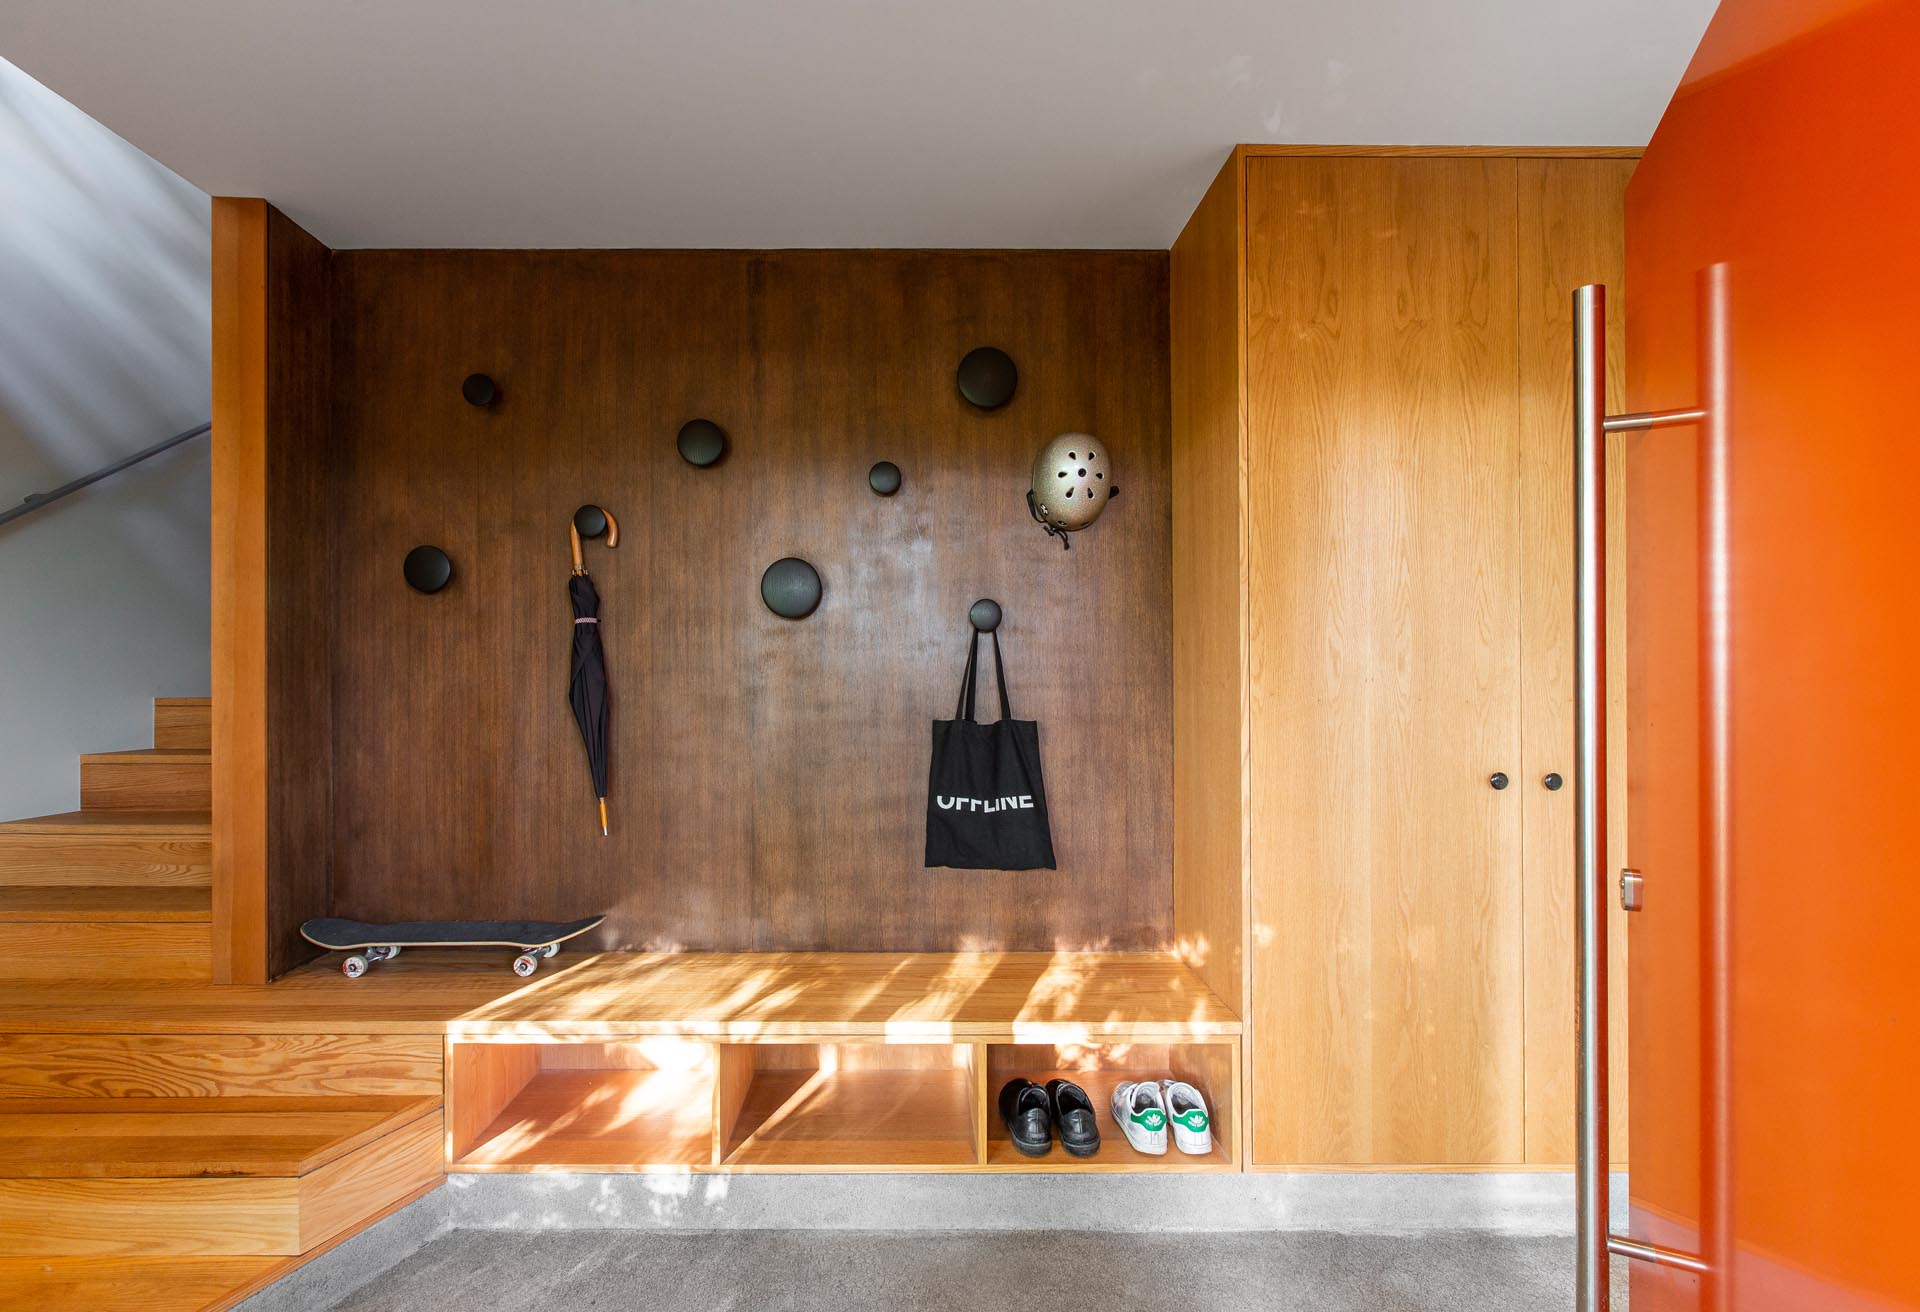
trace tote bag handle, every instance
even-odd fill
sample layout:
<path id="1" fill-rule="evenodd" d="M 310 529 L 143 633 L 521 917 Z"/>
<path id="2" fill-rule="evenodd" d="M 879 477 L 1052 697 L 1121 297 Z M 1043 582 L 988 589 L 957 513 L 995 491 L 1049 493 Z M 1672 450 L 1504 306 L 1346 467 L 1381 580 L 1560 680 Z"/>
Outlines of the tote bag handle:
<path id="1" fill-rule="evenodd" d="M 970 637 L 969 654 L 962 687 L 956 708 L 956 719 L 971 721 L 975 720 L 978 639 L 981 635 L 976 631 Z M 988 635 L 992 638 L 1002 719 L 1009 720 L 1013 719 L 1008 698 L 1006 676 L 996 629 Z"/>

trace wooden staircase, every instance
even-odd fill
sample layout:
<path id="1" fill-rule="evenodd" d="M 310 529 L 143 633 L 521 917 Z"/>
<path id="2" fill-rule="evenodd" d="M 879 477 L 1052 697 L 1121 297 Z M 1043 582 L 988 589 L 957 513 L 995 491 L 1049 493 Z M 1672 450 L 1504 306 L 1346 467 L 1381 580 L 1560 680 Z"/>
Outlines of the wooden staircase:
<path id="1" fill-rule="evenodd" d="M 444 1177 L 442 1044 L 438 1035 L 144 1034 L 131 1022 L 126 1033 L 0 1033 L 0 1307 L 201 1312 L 231 1304 L 441 1182 Z M 162 699 L 154 704 L 154 748 L 83 756 L 80 811 L 0 824 L 0 955 L 9 976 L 48 991 L 107 982 L 205 982 L 211 979 L 210 721 L 207 699 Z"/>

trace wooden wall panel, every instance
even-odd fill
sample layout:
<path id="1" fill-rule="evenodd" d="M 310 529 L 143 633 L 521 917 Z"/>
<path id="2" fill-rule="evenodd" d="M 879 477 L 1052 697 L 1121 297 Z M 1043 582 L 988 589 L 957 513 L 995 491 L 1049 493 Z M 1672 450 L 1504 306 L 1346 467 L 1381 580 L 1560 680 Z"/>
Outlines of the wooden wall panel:
<path id="1" fill-rule="evenodd" d="M 1491 790 L 1489 774 L 1519 769 L 1515 340 L 1513 160 L 1259 158 L 1248 163 L 1249 673 L 1251 681 L 1254 995 L 1253 1160 L 1258 1163 L 1517 1163 L 1525 1150 L 1519 789 Z"/>
<path id="2" fill-rule="evenodd" d="M 269 975 L 277 975 L 318 954 L 297 932 L 303 920 L 328 913 L 331 860 L 331 636 L 338 622 L 329 585 L 335 552 L 333 478 L 335 444 L 332 433 L 331 252 L 281 213 L 268 207 L 267 543 L 268 803 L 266 943 Z"/>
<path id="3" fill-rule="evenodd" d="M 261 982 L 314 954 L 297 935 L 300 921 L 326 912 L 330 829 L 330 726 L 327 631 L 333 621 L 329 561 L 332 555 L 329 402 L 332 386 L 329 251 L 261 199 L 215 198 L 212 219 L 212 693 L 214 971 L 221 982 Z"/>
<path id="4" fill-rule="evenodd" d="M 1171 682 L 1167 255 L 1153 252 L 401 252 L 337 254 L 334 419 L 340 450 L 334 622 L 334 908 L 342 914 L 389 917 L 610 913 L 597 945 L 775 949 L 1158 948 L 1171 941 Z M 1059 873 L 928 872 L 921 867 L 929 720 L 949 714 L 965 658 L 967 606 L 979 595 L 999 598 L 1016 713 L 1040 720 Z M 567 710 L 566 518 L 581 501 L 602 502 L 623 521 L 620 549 L 589 543 L 615 697 L 610 838 L 599 835 L 578 736 Z M 1096 432 L 1113 452 L 1123 496 L 1065 553 L 1028 520 L 1022 493 L 1039 443 L 1070 428 Z M 1013 403 L 988 415 L 958 399 L 952 373 L 964 351 L 985 342 L 1008 348 L 1022 371 Z M 758 600 L 760 572 L 785 554 L 805 555 L 822 571 L 827 599 L 807 622 L 778 620 Z M 680 422 L 702 415 L 729 429 L 733 451 L 717 469 L 693 470 L 672 446 Z M 455 562 L 454 584 L 431 598 L 406 589 L 398 565 L 415 544 L 440 544 Z M 458 384 L 477 369 L 498 379 L 503 396 L 484 412 L 464 404 Z M 867 491 L 864 471 L 879 458 L 901 464 L 905 486 L 890 500 Z"/>
<path id="5" fill-rule="evenodd" d="M 1608 291 L 1608 393 L 1613 411 L 1625 409 L 1624 195 L 1633 160 L 1525 160 L 1518 164 L 1520 462 L 1522 628 L 1523 766 L 1516 776 L 1524 800 L 1525 880 L 1527 1161 L 1570 1166 L 1574 1155 L 1573 788 L 1550 792 L 1541 783 L 1550 771 L 1570 780 L 1573 760 L 1572 359 L 1571 291 L 1586 282 L 1604 283 Z M 1613 868 L 1625 863 L 1628 792 L 1625 701 L 1625 487 L 1622 439 L 1611 441 L 1608 496 L 1609 618 L 1609 829 Z M 1616 897 L 1610 897 L 1612 1157 L 1617 1168 L 1627 1161 L 1626 922 Z"/>
<path id="6" fill-rule="evenodd" d="M 1173 657 L 1174 683 L 1173 920 L 1179 953 L 1238 1014 L 1246 1016 L 1247 861 L 1249 842 L 1247 801 L 1245 677 L 1246 543 L 1243 355 L 1245 163 L 1237 150 L 1228 160 L 1173 247 L 1170 273 L 1173 511 Z"/>

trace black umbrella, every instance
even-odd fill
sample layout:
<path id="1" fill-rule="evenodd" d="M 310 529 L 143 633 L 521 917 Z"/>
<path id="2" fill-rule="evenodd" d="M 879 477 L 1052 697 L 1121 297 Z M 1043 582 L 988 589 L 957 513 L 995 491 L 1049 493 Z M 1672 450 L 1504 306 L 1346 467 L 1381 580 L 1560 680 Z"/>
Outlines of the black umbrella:
<path id="1" fill-rule="evenodd" d="M 582 506 L 570 527 L 573 573 L 569 581 L 569 593 L 574 615 L 569 700 L 585 745 L 594 790 L 597 797 L 603 835 L 609 834 L 606 805 L 609 769 L 610 710 L 605 659 L 599 627 L 599 596 L 584 566 L 582 554 L 582 531 L 590 538 L 605 532 L 608 547 L 617 547 L 619 527 L 613 517 L 596 506 Z"/>

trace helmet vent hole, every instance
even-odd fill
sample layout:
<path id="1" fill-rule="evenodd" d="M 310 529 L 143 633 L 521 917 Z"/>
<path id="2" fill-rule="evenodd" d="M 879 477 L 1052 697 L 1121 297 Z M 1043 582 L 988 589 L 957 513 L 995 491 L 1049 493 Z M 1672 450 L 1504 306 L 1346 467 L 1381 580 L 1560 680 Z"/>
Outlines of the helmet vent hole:
<path id="1" fill-rule="evenodd" d="M 1067 473 L 1063 470 L 1057 472 L 1056 477 L 1059 478 L 1065 478 Z"/>
<path id="2" fill-rule="evenodd" d="M 1076 453 L 1070 451 L 1068 454 L 1068 458 L 1070 461 L 1078 459 Z"/>
<path id="3" fill-rule="evenodd" d="M 1086 475 L 1087 470 L 1083 467 L 1077 470 L 1077 476 L 1083 479 Z"/>
<path id="4" fill-rule="evenodd" d="M 1073 494 L 1073 489 L 1069 487 L 1066 491 L 1065 496 L 1070 499 Z"/>
<path id="5" fill-rule="evenodd" d="M 1100 479 L 1104 479 L 1104 471 L 1099 471 L 1101 472 L 1096 472 L 1095 477 Z"/>

